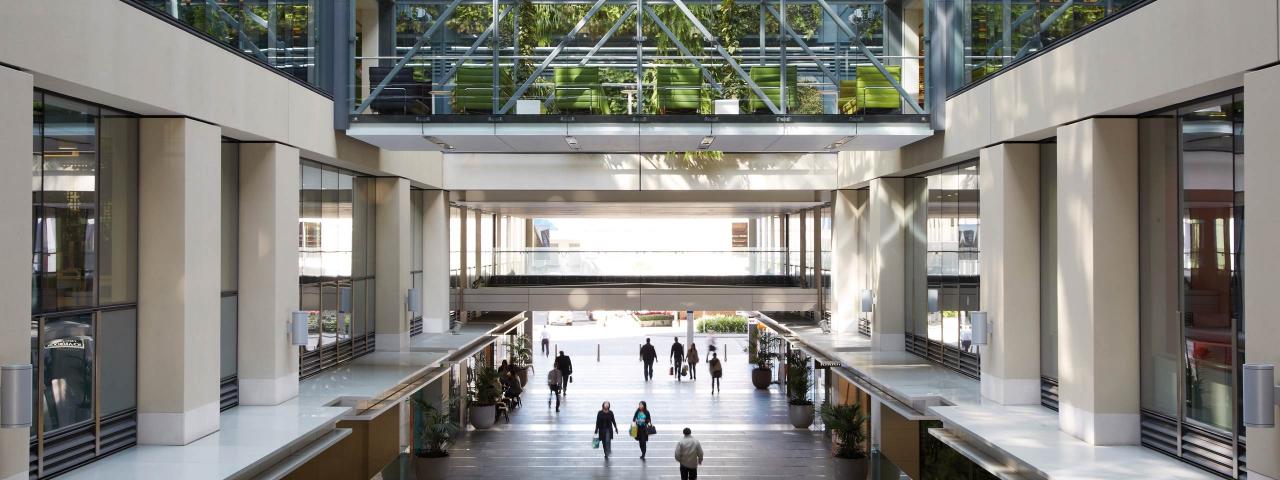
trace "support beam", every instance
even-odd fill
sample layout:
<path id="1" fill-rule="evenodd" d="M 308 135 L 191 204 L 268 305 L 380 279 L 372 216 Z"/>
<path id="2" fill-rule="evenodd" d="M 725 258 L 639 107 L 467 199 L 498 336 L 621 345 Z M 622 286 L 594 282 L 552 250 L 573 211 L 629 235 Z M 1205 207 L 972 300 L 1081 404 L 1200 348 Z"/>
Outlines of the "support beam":
<path id="1" fill-rule="evenodd" d="M 872 257 L 870 261 L 872 291 L 875 297 L 872 330 L 872 349 L 879 351 L 899 351 L 905 349 L 905 265 L 905 228 L 906 220 L 904 179 L 881 177 L 871 181 L 869 207 Z"/>
<path id="2" fill-rule="evenodd" d="M 0 118 L 0 157 L 14 160 L 0 163 L 0 222 L 9 227 L 0 231 L 0 319 L 0 364 L 27 364 L 32 362 L 30 331 L 32 288 L 32 248 L 31 167 L 33 115 L 33 76 L 28 73 L 0 66 Z M 24 428 L 0 428 L 0 479 L 28 479 L 29 430 Z"/>
<path id="3" fill-rule="evenodd" d="M 789 38 L 793 41 L 808 55 L 812 58 L 817 66 L 823 73 L 835 86 L 839 87 L 840 80 L 837 74 L 831 70 L 809 46 L 803 39 L 803 37 L 797 33 L 789 23 L 782 20 L 782 17 L 774 7 L 766 5 L 767 11 L 778 20 L 785 34 L 784 38 Z"/>
<path id="4" fill-rule="evenodd" d="M 1140 383 L 1138 349 L 1139 342 L 1138 205 L 1138 139 L 1136 118 L 1093 118 L 1057 128 L 1057 205 L 1058 249 L 1057 268 L 1059 387 L 1059 419 L 1061 430 L 1094 445 L 1131 445 L 1139 442 L 1139 417 Z"/>
<path id="5" fill-rule="evenodd" d="M 411 48 L 396 64 L 356 109 L 354 113 L 359 114 L 365 111 L 383 90 L 388 86 L 395 76 L 412 58 L 418 54 L 426 43 L 439 27 L 443 26 L 462 0 L 453 0 L 430 27 L 422 34 Z"/>
<path id="6" fill-rule="evenodd" d="M 580 66 L 585 66 L 592 57 L 602 48 L 633 14 L 637 13 L 637 6 L 631 4 L 623 13 L 610 28 L 583 57 L 578 64 Z"/>
<path id="7" fill-rule="evenodd" d="M 1243 74 L 1247 103 L 1244 121 L 1252 133 L 1245 136 L 1244 185 L 1248 204 L 1263 208 L 1248 208 L 1244 234 L 1244 245 L 1260 246 L 1242 255 L 1244 272 L 1262 272 L 1249 275 L 1244 283 L 1244 319 L 1263 319 L 1263 321 L 1245 321 L 1245 362 L 1280 364 L 1280 331 L 1270 317 L 1280 310 L 1280 295 L 1276 295 L 1280 277 L 1269 273 L 1280 271 L 1280 257 L 1265 250 L 1265 246 L 1280 243 L 1280 209 L 1273 207 L 1280 204 L 1280 190 L 1274 187 L 1275 178 L 1280 178 L 1280 162 L 1274 161 L 1274 153 L 1280 149 L 1280 136 L 1270 134 L 1280 123 L 1280 91 L 1274 87 L 1280 84 L 1280 65 Z M 1247 428 L 1249 478 L 1280 478 L 1280 428 Z"/>
<path id="8" fill-rule="evenodd" d="M 906 102 L 917 115 L 925 113 L 894 77 L 890 75 L 883 64 L 865 45 L 860 38 L 859 32 L 855 32 L 837 13 L 826 0 L 816 0 L 823 9 L 833 20 L 834 24 L 846 33 L 852 43 L 899 93 L 901 98 Z"/>
<path id="9" fill-rule="evenodd" d="M 588 11 L 561 40 L 548 56 L 536 67 L 527 80 L 515 91 L 510 99 L 497 113 L 504 114 L 514 107 L 517 101 L 550 64 L 562 53 L 567 44 L 573 40 L 582 29 L 608 0 L 596 0 Z"/>
<path id="10" fill-rule="evenodd" d="M 422 248 L 423 266 L 422 304 L 425 311 L 422 313 L 424 333 L 441 333 L 449 328 L 450 296 L 450 229 L 448 192 L 440 190 L 427 190 L 422 192 L 424 196 L 422 244 L 412 248 Z"/>
<path id="11" fill-rule="evenodd" d="M 489 39 L 495 30 L 495 24 L 503 20 L 512 10 L 515 6 L 507 6 L 498 13 L 497 20 L 483 31 L 457 62 L 446 71 L 445 75 L 437 81 L 441 84 L 448 84 L 455 76 L 457 72 L 475 53 L 482 44 Z M 493 62 L 496 72 L 497 62 Z M 499 85 L 495 80 L 494 85 Z"/>
<path id="12" fill-rule="evenodd" d="M 983 397 L 1004 405 L 1038 405 L 1040 401 L 1040 199 L 1040 145 L 1031 143 L 1004 143 L 980 150 L 979 180 L 983 254 L 979 256 L 981 282 L 979 303 L 992 323 L 988 345 L 981 348 L 981 390 Z"/>
<path id="13" fill-rule="evenodd" d="M 690 10 L 683 0 L 670 0 L 676 5 L 695 28 L 703 37 L 706 42 L 714 47 L 717 52 L 742 79 L 746 84 L 775 115 L 784 113 L 763 91 L 750 77 L 720 42 Z M 785 97 L 779 97 L 785 104 Z M 782 77 L 786 76 L 784 71 Z"/>
<path id="14" fill-rule="evenodd" d="M 184 445 L 219 430 L 219 394 L 220 276 L 220 252 L 221 170 L 221 130 L 215 126 L 187 118 L 143 118 L 139 123 L 139 237 L 138 356 L 138 440 L 140 444 Z"/>
<path id="15" fill-rule="evenodd" d="M 406 304 L 406 296 L 412 285 L 410 273 L 410 246 L 411 240 L 409 215 L 411 211 L 409 181 L 403 178 L 388 177 L 375 179 L 376 194 L 375 227 L 376 231 L 375 264 L 375 297 L 376 301 L 375 316 L 376 351 L 409 352 L 409 320 Z"/>
<path id="16" fill-rule="evenodd" d="M 298 395 L 298 348 L 291 345 L 286 326 L 292 312 L 298 309 L 299 297 L 298 227 L 299 201 L 298 185 L 300 162 L 299 152 L 296 148 L 276 143 L 242 143 L 240 147 L 240 189 L 239 241 L 238 370 L 240 405 L 277 405 Z"/>
<path id="17" fill-rule="evenodd" d="M 678 49 L 680 53 L 698 68 L 706 80 L 719 92 L 723 92 L 723 86 L 719 83 L 705 66 L 701 62 L 678 38 L 672 31 L 668 25 L 653 11 L 651 7 L 645 7 L 645 12 L 650 18 Z"/>

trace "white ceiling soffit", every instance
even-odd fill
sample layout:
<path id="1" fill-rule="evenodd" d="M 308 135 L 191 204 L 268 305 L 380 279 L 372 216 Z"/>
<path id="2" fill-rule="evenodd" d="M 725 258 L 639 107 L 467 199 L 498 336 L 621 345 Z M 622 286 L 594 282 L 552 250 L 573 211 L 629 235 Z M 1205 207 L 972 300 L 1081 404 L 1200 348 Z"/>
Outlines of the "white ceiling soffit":
<path id="1" fill-rule="evenodd" d="M 387 150 L 442 151 L 453 153 L 613 153 L 697 151 L 705 138 L 712 137 L 708 150 L 728 152 L 788 152 L 805 153 L 896 149 L 934 134 L 928 125 L 923 123 L 707 123 L 558 123 L 375 123 L 353 124 L 346 132 L 348 136 Z"/>
<path id="2" fill-rule="evenodd" d="M 461 204 L 487 212 L 524 218 L 684 218 L 691 217 L 718 218 L 755 217 L 791 213 L 823 205 L 819 202 L 780 202 L 764 203 L 742 202 L 735 203 L 721 202 L 680 203 L 664 202 L 458 202 Z"/>

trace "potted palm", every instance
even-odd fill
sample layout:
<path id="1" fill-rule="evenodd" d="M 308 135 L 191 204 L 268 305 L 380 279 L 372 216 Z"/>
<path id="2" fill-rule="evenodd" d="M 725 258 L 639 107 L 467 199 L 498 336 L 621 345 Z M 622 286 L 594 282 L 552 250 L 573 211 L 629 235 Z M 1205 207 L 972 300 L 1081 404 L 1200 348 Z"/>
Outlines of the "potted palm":
<path id="1" fill-rule="evenodd" d="M 809 397 L 812 381 L 810 376 L 811 368 L 808 358 L 801 352 L 797 350 L 790 353 L 787 357 L 787 379 L 789 402 L 789 418 L 794 428 L 806 429 L 813 424 L 815 407 L 813 402 Z"/>
<path id="2" fill-rule="evenodd" d="M 839 405 L 828 402 L 822 405 L 818 412 L 832 437 L 833 454 L 835 458 L 836 478 L 866 478 L 868 469 L 867 455 L 864 450 L 866 417 L 862 411 L 860 404 L 851 404 Z"/>
<path id="3" fill-rule="evenodd" d="M 448 472 L 448 447 L 452 444 L 454 436 L 461 430 L 456 423 L 452 422 L 447 413 L 433 405 L 414 396 L 413 403 L 418 412 L 417 419 L 414 428 L 418 443 L 414 451 L 414 466 L 418 479 L 427 480 L 446 479 Z"/>
<path id="4" fill-rule="evenodd" d="M 499 375 L 495 368 L 485 362 L 478 362 L 473 374 L 473 382 L 467 392 L 470 421 L 473 426 L 478 429 L 488 429 L 496 422 L 496 405 L 502 390 Z"/>
<path id="5" fill-rule="evenodd" d="M 762 332 L 757 336 L 754 350 L 750 345 L 743 350 L 749 354 L 751 362 L 756 364 L 751 373 L 752 384 L 758 389 L 764 390 L 769 388 L 773 376 L 772 368 L 778 355 L 773 349 L 781 339 L 768 332 Z"/>
<path id="6" fill-rule="evenodd" d="M 512 370 L 519 378 L 522 386 L 528 385 L 528 371 L 532 368 L 533 358 L 531 338 L 523 335 L 517 335 L 511 343 L 512 357 Z"/>

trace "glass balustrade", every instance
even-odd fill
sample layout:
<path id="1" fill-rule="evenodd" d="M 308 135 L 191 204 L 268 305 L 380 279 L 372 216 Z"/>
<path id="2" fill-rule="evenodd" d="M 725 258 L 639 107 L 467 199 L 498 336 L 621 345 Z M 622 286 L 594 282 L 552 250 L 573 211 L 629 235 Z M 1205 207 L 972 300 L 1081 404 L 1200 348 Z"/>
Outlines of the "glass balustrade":
<path id="1" fill-rule="evenodd" d="M 576 276 L 751 276 L 800 274 L 798 265 L 790 265 L 786 251 L 740 250 L 712 251 L 628 251 L 537 249 L 529 250 L 493 252 L 493 262 L 486 261 L 481 273 L 485 277 L 495 275 Z M 475 275 L 474 269 L 469 269 L 468 275 Z"/>

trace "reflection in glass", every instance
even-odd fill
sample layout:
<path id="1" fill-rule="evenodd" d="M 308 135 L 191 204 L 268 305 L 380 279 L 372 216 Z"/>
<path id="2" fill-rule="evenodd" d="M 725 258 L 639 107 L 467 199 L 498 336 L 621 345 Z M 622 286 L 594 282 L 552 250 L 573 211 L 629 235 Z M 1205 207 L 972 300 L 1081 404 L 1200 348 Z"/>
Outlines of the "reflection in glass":
<path id="1" fill-rule="evenodd" d="M 101 223 L 98 265 L 100 273 L 99 305 L 107 305 L 137 302 L 137 277 L 135 273 L 137 254 L 137 185 L 138 171 L 137 118 L 123 115 L 103 109 L 99 134 L 101 150 L 98 180 L 101 192 L 99 218 Z"/>
<path id="2" fill-rule="evenodd" d="M 37 231 L 33 269 L 39 290 L 39 308 L 46 311 L 90 306 L 94 304 L 94 284 L 96 275 L 97 205 L 98 200 L 96 182 L 98 153 L 96 108 L 54 96 L 45 96 L 42 112 L 43 128 L 40 207 L 35 211 L 34 226 Z"/>
<path id="3" fill-rule="evenodd" d="M 94 343 L 91 314 L 45 320 L 42 350 L 40 362 L 43 379 L 43 393 L 41 397 L 44 415 L 44 427 L 46 434 L 63 428 L 92 420 L 93 416 Z"/>
<path id="4" fill-rule="evenodd" d="M 931 340 L 957 347 L 966 352 L 974 353 L 968 313 L 978 309 L 978 291 L 979 219 L 978 166 L 975 161 L 943 169 L 926 176 L 927 206 L 925 229 L 928 241 L 926 248 L 928 289 L 927 336 Z"/>

